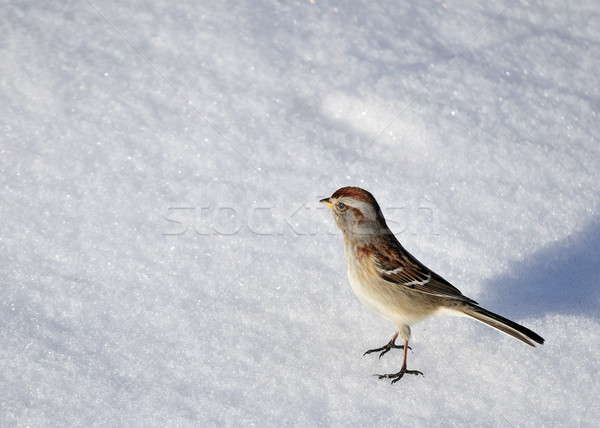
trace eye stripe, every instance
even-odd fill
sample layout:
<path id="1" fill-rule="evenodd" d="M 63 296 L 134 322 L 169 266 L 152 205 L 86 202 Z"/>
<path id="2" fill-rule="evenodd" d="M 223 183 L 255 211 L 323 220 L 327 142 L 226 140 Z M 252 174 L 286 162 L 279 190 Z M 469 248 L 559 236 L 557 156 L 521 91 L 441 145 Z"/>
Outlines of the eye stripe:
<path id="1" fill-rule="evenodd" d="M 365 218 L 363 214 L 359 209 L 351 207 L 351 211 L 352 211 L 358 223 L 358 224 L 362 224 L 365 220 Z"/>

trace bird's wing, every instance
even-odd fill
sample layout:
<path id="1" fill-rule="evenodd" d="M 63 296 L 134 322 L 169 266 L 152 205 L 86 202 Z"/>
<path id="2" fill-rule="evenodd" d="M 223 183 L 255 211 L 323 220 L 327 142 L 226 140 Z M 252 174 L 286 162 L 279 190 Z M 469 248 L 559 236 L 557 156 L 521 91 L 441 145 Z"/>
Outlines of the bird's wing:
<path id="1" fill-rule="evenodd" d="M 430 270 L 409 253 L 398 243 L 388 246 L 386 252 L 375 251 L 371 253 L 374 258 L 377 271 L 381 278 L 391 283 L 431 295 L 454 298 L 459 300 L 476 303 L 462 294 L 459 290 L 443 278 L 434 272 Z"/>

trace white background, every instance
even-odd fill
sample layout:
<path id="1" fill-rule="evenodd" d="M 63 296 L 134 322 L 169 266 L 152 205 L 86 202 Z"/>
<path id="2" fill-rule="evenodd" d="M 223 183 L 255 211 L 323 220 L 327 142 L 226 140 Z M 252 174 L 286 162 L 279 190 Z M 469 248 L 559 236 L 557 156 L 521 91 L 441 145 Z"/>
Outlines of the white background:
<path id="1" fill-rule="evenodd" d="M 4 1 L 0 11 L 0 426 L 338 426 L 343 425 L 588 426 L 598 423 L 600 330 L 599 204 L 600 8 L 599 2 L 523 1 L 294 1 Z M 399 239 L 410 252 L 485 307 L 532 328 L 547 340 L 535 349 L 471 320 L 441 317 L 414 326 L 408 368 L 422 370 L 424 377 L 408 376 L 393 386 L 371 374 L 398 371 L 402 352 L 394 350 L 381 359 L 361 353 L 387 343 L 395 328 L 360 305 L 346 281 L 341 238 L 326 207 L 316 202 L 343 185 L 363 186 L 376 196 Z"/>

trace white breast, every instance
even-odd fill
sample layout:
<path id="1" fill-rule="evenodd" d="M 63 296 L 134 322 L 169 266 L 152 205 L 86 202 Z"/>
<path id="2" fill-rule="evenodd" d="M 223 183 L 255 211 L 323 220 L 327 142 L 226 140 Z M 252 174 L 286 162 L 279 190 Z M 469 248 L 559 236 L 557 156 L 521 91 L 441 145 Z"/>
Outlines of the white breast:
<path id="1" fill-rule="evenodd" d="M 382 290 L 381 285 L 369 280 L 369 274 L 361 270 L 354 269 L 348 265 L 347 271 L 349 282 L 355 294 L 362 303 L 372 311 L 395 324 L 410 324 L 411 320 L 405 318 L 393 300 Z"/>

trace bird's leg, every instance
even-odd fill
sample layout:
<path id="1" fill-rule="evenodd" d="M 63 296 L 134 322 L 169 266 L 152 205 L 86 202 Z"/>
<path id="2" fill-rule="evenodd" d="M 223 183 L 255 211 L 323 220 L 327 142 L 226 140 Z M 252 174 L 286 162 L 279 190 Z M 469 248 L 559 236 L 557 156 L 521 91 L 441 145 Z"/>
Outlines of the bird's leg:
<path id="1" fill-rule="evenodd" d="M 389 343 L 382 347 L 374 349 L 369 350 L 364 353 L 363 356 L 374 352 L 381 352 L 379 356 L 379 358 L 380 358 L 389 351 L 394 348 L 397 349 L 405 349 L 405 353 L 406 355 L 406 350 L 405 346 L 408 347 L 407 342 L 406 340 L 405 345 L 397 345 L 395 342 L 399 334 L 397 331 L 392 338 Z M 407 348 L 410 349 L 410 347 Z"/>
<path id="2" fill-rule="evenodd" d="M 375 375 L 379 377 L 379 379 L 392 379 L 391 383 L 393 384 L 402 378 L 404 374 L 409 374 L 420 375 L 424 376 L 423 373 L 417 370 L 407 370 L 406 366 L 407 364 L 407 359 L 408 341 L 405 341 L 404 346 L 404 356 L 402 368 L 399 372 L 393 374 Z"/>

